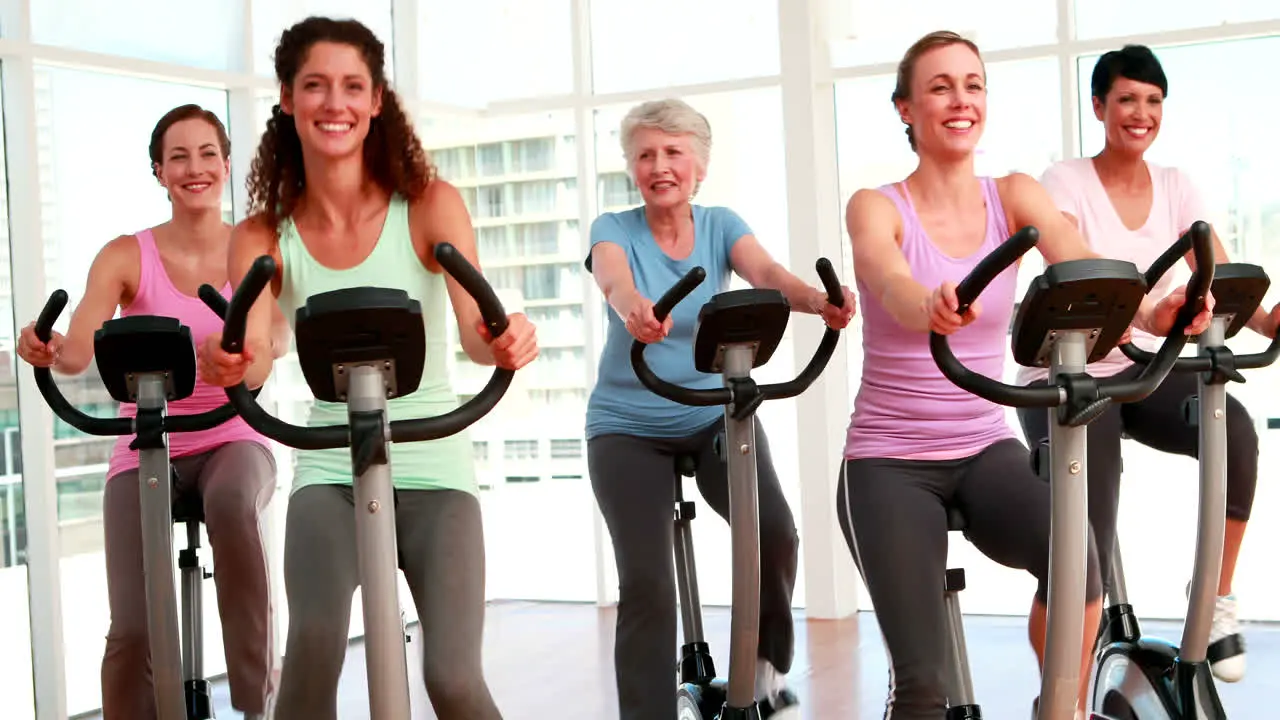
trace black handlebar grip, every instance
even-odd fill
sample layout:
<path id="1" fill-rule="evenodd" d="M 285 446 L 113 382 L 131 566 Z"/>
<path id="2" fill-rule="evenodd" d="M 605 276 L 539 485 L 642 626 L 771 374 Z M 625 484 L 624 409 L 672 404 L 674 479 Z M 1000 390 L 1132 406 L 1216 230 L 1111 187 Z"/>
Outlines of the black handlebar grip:
<path id="1" fill-rule="evenodd" d="M 674 307 L 688 295 L 705 279 L 706 271 L 700 265 L 692 269 L 665 293 L 654 306 L 653 311 L 656 320 L 660 323 L 664 321 Z"/>
<path id="2" fill-rule="evenodd" d="M 48 343 L 51 337 L 53 326 L 68 302 L 68 295 L 65 290 L 58 289 L 51 294 L 35 323 L 34 330 L 38 338 L 44 343 Z"/>
<path id="3" fill-rule="evenodd" d="M 1023 255 L 1038 243 L 1039 237 L 1038 230 L 1032 226 L 1025 226 L 1004 242 L 995 250 L 983 258 L 959 284 L 956 289 L 956 294 L 958 303 L 957 314 L 963 315 L 982 292 L 999 274 L 1012 265 Z"/>
<path id="4" fill-rule="evenodd" d="M 440 264 L 468 293 L 476 301 L 491 338 L 497 338 L 506 331 L 508 324 L 507 316 L 502 304 L 493 288 L 475 267 L 450 243 L 440 243 L 435 246 L 434 257 Z"/>
<path id="5" fill-rule="evenodd" d="M 824 257 L 818 259 L 816 263 L 816 270 L 826 292 L 828 302 L 835 307 L 843 307 L 844 301 L 844 293 L 831 262 Z"/>
<path id="6" fill-rule="evenodd" d="M 226 316 L 229 309 L 229 303 L 219 292 L 210 285 L 206 283 L 201 285 L 198 291 L 199 298 L 216 314 L 225 321 Z"/>
<path id="7" fill-rule="evenodd" d="M 1195 221 L 1189 231 L 1196 264 L 1196 269 L 1186 287 L 1184 303 L 1180 309 L 1170 333 L 1183 333 L 1185 329 L 1205 307 L 1208 294 L 1212 285 L 1216 262 L 1210 226 L 1205 221 Z"/>
<path id="8" fill-rule="evenodd" d="M 1148 268 L 1144 274 L 1144 279 L 1148 290 L 1183 257 L 1193 249 L 1193 232 L 1189 228 L 1177 241 L 1166 249 Z"/>
<path id="9" fill-rule="evenodd" d="M 263 290 L 271 281 L 278 270 L 273 258 L 268 255 L 262 255 L 255 259 L 240 285 L 235 291 L 224 312 L 218 314 L 224 318 L 222 349 L 229 353 L 238 353 L 243 351 L 248 313 Z M 220 302 L 215 301 L 211 304 L 211 298 L 206 297 L 207 293 L 202 292 L 200 296 L 215 313 L 219 313 Z"/>

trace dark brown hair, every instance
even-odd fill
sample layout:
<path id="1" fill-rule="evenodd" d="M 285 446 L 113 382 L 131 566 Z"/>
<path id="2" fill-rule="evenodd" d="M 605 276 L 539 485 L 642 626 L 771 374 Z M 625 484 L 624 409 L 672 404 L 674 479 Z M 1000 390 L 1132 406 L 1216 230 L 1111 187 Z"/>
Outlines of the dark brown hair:
<path id="1" fill-rule="evenodd" d="M 231 143 L 224 125 L 214 113 L 195 104 L 186 104 L 174 108 L 163 115 L 155 126 L 151 135 L 149 147 L 152 174 L 158 179 L 159 174 L 156 166 L 163 164 L 164 142 L 165 135 L 170 128 L 179 122 L 194 119 L 203 120 L 212 126 L 217 132 L 221 154 L 224 160 L 229 157 Z"/>
<path id="2" fill-rule="evenodd" d="M 932 50 L 957 44 L 967 45 L 981 61 L 981 54 L 976 44 L 970 40 L 954 32 L 945 30 L 932 32 L 917 40 L 907 51 L 898 65 L 897 72 L 896 85 L 891 98 L 896 107 L 897 102 L 910 99 L 915 67 L 921 57 Z M 911 149 L 916 151 L 916 144 L 911 127 L 909 124 L 905 130 Z"/>
<path id="3" fill-rule="evenodd" d="M 285 93 L 291 92 L 293 81 L 312 47 L 319 42 L 330 42 L 350 46 L 358 50 L 370 73 L 375 93 L 381 92 L 381 113 L 371 119 L 369 131 L 363 145 L 363 160 L 368 178 L 388 193 L 397 193 L 412 201 L 418 199 L 435 177 L 435 170 L 417 138 L 410 120 L 385 77 L 385 46 L 368 27 L 354 20 L 339 20 L 313 16 L 301 21 L 284 31 L 275 50 L 274 63 L 276 78 Z M 294 119 L 277 104 L 273 108 L 250 171 L 248 182 L 250 214 L 260 214 L 272 232 L 278 232 L 279 223 L 292 213 L 305 188 L 305 173 L 301 145 Z"/>

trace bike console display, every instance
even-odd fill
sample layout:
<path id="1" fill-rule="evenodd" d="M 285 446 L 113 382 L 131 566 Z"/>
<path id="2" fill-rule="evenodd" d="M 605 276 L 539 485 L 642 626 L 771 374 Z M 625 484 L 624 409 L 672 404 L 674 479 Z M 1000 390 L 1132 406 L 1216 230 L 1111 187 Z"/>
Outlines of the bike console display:
<path id="1" fill-rule="evenodd" d="M 1144 277 L 1131 262 L 1102 259 L 1083 259 L 1052 264 L 1032 281 L 1016 316 L 1013 328 L 1013 350 L 1015 361 L 1024 366 L 1049 368 L 1054 341 L 1063 330 L 1087 330 L 1087 364 L 1101 360 L 1115 347 L 1134 317 L 1146 292 Z"/>
<path id="2" fill-rule="evenodd" d="M 163 375 L 166 400 L 173 401 L 188 398 L 194 391 L 196 376 L 196 357 L 190 330 L 175 318 L 159 316 L 130 316 L 107 321 L 94 335 L 96 364 L 104 384 L 113 399 L 123 403 L 137 403 L 137 376 L 154 373 Z"/>
<path id="3" fill-rule="evenodd" d="M 781 292 L 771 289 L 745 289 L 724 292 L 716 295 L 701 308 L 695 330 L 694 358 L 696 370 L 705 373 L 721 373 L 723 364 L 725 347 L 734 344 L 749 344 L 753 346 L 753 368 L 766 364 L 784 337 L 791 311 L 789 304 Z"/>
<path id="4" fill-rule="evenodd" d="M 425 336 L 420 304 L 403 290 L 368 287 L 335 290 L 311 296 L 297 311 L 295 325 L 296 344 L 302 372 L 315 397 L 320 401 L 345 402 L 347 397 L 348 368 L 358 365 L 376 365 L 384 377 L 388 400 L 409 394 L 418 389 L 426 358 Z"/>

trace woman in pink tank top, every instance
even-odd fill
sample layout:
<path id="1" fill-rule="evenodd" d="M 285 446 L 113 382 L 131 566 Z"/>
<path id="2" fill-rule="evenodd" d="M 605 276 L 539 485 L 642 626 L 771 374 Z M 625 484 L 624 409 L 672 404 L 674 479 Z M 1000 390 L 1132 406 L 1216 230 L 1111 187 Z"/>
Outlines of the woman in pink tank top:
<path id="1" fill-rule="evenodd" d="M 29 363 L 67 375 L 81 374 L 93 360 L 95 331 L 116 314 L 175 317 L 190 329 L 196 347 L 207 334 L 221 330 L 222 323 L 197 297 L 198 286 L 207 282 L 231 296 L 226 271 L 231 227 L 222 221 L 221 201 L 229 166 L 230 143 L 223 125 L 213 113 L 192 104 L 172 109 L 157 122 L 148 149 L 155 177 L 166 190 L 172 206 L 172 219 L 158 226 L 111 240 L 98 254 L 89 271 L 85 292 L 72 316 L 66 336 L 55 332 L 47 345 L 34 336 L 34 322 L 22 330 L 17 353 Z M 216 585 L 233 707 L 249 718 L 265 716 L 271 688 L 272 662 L 268 569 L 258 519 L 273 494 L 277 474 L 268 442 L 236 417 L 220 426 L 201 432 L 171 434 L 168 438 L 171 459 L 179 478 L 174 492 L 199 494 L 216 569 Z M 103 502 L 104 537 L 110 624 L 102 667 L 102 709 L 105 720 L 148 720 L 156 717 L 149 665 L 148 622 L 144 584 L 137 452 L 127 448 L 133 437 L 120 437 L 113 448 Z M 198 380 L 192 396 L 169 404 L 170 415 L 198 414 L 226 404 L 225 390 Z M 122 403 L 119 415 L 132 418 L 137 406 Z M 277 333 L 277 353 L 287 347 L 287 335 Z M 282 316 L 275 327 L 288 330 Z"/>
<path id="2" fill-rule="evenodd" d="M 944 596 L 949 506 L 966 516 L 968 539 L 996 563 L 1030 572 L 1039 582 L 1030 615 L 1029 634 L 1038 659 L 1043 662 L 1049 556 L 1050 487 L 1032 472 L 1027 450 L 1006 422 L 1004 409 L 958 388 L 940 373 L 927 347 L 930 330 L 949 335 L 955 356 L 977 372 L 1002 378 L 1007 334 L 1015 300 L 1016 269 L 1006 270 L 963 317 L 957 314 L 956 284 L 1016 229 L 1032 224 L 1041 232 L 1038 248 L 1048 263 L 1095 256 L 1036 180 L 1017 172 L 1001 178 L 976 177 L 973 156 L 986 121 L 985 69 L 975 44 L 951 32 L 935 32 L 914 43 L 900 63 L 893 100 L 919 164 L 903 182 L 857 192 L 848 203 L 846 219 L 854 253 L 856 279 L 863 302 L 863 374 L 848 432 L 837 501 L 841 526 L 871 596 L 890 658 L 891 680 L 886 719 L 940 720 L 946 713 Z M 1093 639 L 1101 607 L 1101 585 L 1096 552 L 1091 546 L 1088 569 L 1086 633 L 1082 638 L 1080 707 L 1083 711 Z M 1136 323 L 1160 336 L 1168 330 L 1182 299 L 1173 297 L 1160 305 L 1144 304 Z"/>

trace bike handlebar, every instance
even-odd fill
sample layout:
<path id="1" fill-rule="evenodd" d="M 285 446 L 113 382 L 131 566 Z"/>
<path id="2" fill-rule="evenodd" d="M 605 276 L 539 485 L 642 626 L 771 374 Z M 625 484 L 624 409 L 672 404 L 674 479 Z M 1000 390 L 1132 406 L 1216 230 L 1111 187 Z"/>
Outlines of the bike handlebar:
<path id="1" fill-rule="evenodd" d="M 1193 231 L 1211 237 L 1210 226 L 1202 221 L 1196 221 L 1188 232 L 1183 235 L 1176 244 L 1167 249 L 1153 264 L 1147 275 L 1148 285 L 1153 287 L 1158 277 L 1171 268 L 1191 249 Z M 1267 348 L 1263 352 L 1240 355 L 1233 355 L 1232 362 L 1235 369 L 1255 369 L 1272 365 L 1280 356 L 1280 333 L 1277 333 Z M 1171 371 L 1184 372 L 1205 372 L 1213 369 L 1213 358 L 1201 355 L 1192 357 L 1179 357 L 1175 362 Z M 1148 364 L 1153 363 L 1157 355 L 1139 347 L 1131 342 L 1118 345 L 1123 354 L 1135 363 Z M 1202 260 L 1197 252 L 1196 262 L 1198 267 Z M 1159 268 L 1158 274 L 1151 275 Z"/>
<path id="2" fill-rule="evenodd" d="M 1197 223 L 1175 246 L 1185 243 L 1196 252 L 1197 270 L 1187 285 L 1186 299 L 1160 349 L 1139 377 L 1129 380 L 1109 378 L 1097 379 L 1098 395 L 1120 402 L 1130 402 L 1148 396 L 1167 375 L 1188 339 L 1184 331 L 1203 307 L 1212 281 L 1214 265 L 1212 239 L 1204 223 Z M 1029 387 L 1010 385 L 974 372 L 965 367 L 950 350 L 948 336 L 930 331 L 930 350 L 942 373 L 955 384 L 973 394 L 998 404 L 1013 407 L 1057 407 L 1066 401 L 1063 390 L 1053 385 Z M 963 314 L 991 281 L 1038 243 L 1039 235 L 1037 228 L 1026 226 L 981 261 L 957 287 L 958 313 Z M 1146 274 L 1148 289 L 1173 263 L 1162 268 L 1162 260 L 1158 260 Z"/>
<path id="3" fill-rule="evenodd" d="M 731 388 L 703 389 L 692 389 L 673 384 L 658 377 L 647 364 L 644 357 L 645 343 L 637 339 L 632 343 L 631 356 L 632 366 L 641 383 L 657 395 L 681 404 L 695 406 L 728 405 L 734 401 Z M 840 331 L 828 327 L 814 355 L 804 369 L 793 379 L 787 382 L 761 385 L 757 389 L 764 400 L 783 399 L 797 396 L 805 391 L 817 378 L 825 368 L 838 342 Z M 662 323 L 675 306 L 692 292 L 707 277 L 703 267 L 694 267 L 664 294 L 654 305 L 655 319 Z M 828 302 L 837 307 L 844 306 L 844 293 L 833 267 L 828 259 L 820 257 L 815 266 L 826 293 Z"/>
<path id="4" fill-rule="evenodd" d="M 101 418 L 88 415 L 71 404 L 61 392 L 53 378 L 51 367 L 33 367 L 35 380 L 40 392 L 55 414 L 77 430 L 94 436 L 118 436 L 129 435 L 135 432 L 133 418 L 125 417 Z M 165 415 L 163 419 L 163 431 L 167 433 L 180 432 L 195 432 L 213 428 L 235 417 L 235 408 L 230 404 L 225 404 L 217 408 L 194 415 Z M 52 293 L 38 316 L 34 329 L 36 335 L 43 343 L 48 343 L 52 336 L 52 328 L 68 302 L 68 294 L 61 288 Z"/>
<path id="5" fill-rule="evenodd" d="M 503 396 L 514 378 L 514 371 L 496 367 L 486 386 L 468 402 L 438 417 L 395 420 L 389 423 L 391 442 L 414 442 L 432 440 L 456 434 L 473 424 L 493 409 Z M 262 434 L 296 449 L 315 450 L 348 447 L 351 441 L 350 425 L 300 426 L 288 423 L 266 412 L 253 398 L 246 385 L 242 382 L 225 390 L 231 403 L 249 426 Z M 264 254 L 255 260 L 229 303 L 223 303 L 221 297 L 212 287 L 205 285 L 200 288 L 200 298 L 216 313 L 224 318 L 222 349 L 229 353 L 243 352 L 249 310 L 276 274 L 277 267 L 273 258 Z M 440 243 L 434 248 L 434 257 L 444 269 L 476 301 L 487 329 L 493 339 L 501 336 L 508 329 L 508 319 L 500 299 L 478 270 L 452 244 Z"/>

